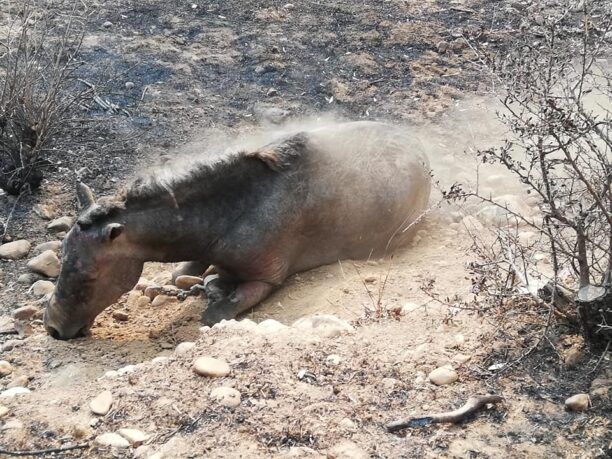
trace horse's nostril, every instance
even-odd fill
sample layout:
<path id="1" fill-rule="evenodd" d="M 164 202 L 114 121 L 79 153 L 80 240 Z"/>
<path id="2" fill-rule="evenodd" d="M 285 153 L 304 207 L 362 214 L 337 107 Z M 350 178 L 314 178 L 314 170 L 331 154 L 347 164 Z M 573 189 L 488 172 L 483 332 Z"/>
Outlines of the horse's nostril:
<path id="1" fill-rule="evenodd" d="M 50 336 L 55 339 L 61 339 L 60 333 L 54 327 L 50 326 L 46 326 L 45 328 Z"/>

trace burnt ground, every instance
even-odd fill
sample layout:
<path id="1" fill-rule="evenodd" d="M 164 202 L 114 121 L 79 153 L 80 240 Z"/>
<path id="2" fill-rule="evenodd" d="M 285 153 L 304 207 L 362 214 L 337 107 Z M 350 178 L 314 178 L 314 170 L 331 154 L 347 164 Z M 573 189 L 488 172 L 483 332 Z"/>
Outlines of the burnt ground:
<path id="1" fill-rule="evenodd" d="M 118 306 L 131 312 L 129 322 L 116 322 L 108 311 L 101 316 L 92 338 L 59 344 L 46 337 L 35 320 L 32 335 L 23 339 L 1 334 L 2 358 L 10 361 L 18 374 L 27 375 L 32 394 L 4 402 L 11 411 L 2 421 L 19 419 L 23 428 L 0 430 L 0 445 L 12 449 L 39 449 L 77 442 L 88 443 L 87 450 L 71 453 L 74 457 L 132 457 L 133 453 L 95 446 L 95 436 L 124 427 L 137 427 L 150 434 L 148 454 L 159 450 L 167 457 L 263 457 L 286 454 L 312 454 L 295 448 L 307 447 L 330 457 L 489 457 L 605 457 L 610 448 L 609 397 L 593 397 L 591 410 L 578 414 L 564 411 L 563 400 L 574 393 L 590 393 L 592 380 L 606 376 L 610 361 L 583 349 L 581 362 L 569 369 L 563 362 L 567 350 L 583 347 L 575 331 L 554 320 L 554 333 L 533 354 L 500 376 L 490 366 L 515 360 L 538 340 L 549 312 L 522 303 L 490 315 L 465 311 L 456 316 L 424 295 L 418 286 L 435 275 L 439 289 L 450 297 L 470 284 L 462 263 L 469 261 L 470 240 L 443 214 L 431 217 L 420 245 L 391 265 L 361 266 L 357 274 L 328 266 L 289 280 L 287 287 L 250 316 L 255 319 L 273 318 L 287 324 L 307 313 L 333 313 L 357 324 L 357 333 L 331 340 L 294 334 L 263 336 L 222 329 L 198 333 L 199 302 L 173 303 L 158 310 L 138 310 L 124 298 Z M 99 96 L 116 107 L 111 113 L 93 102 L 73 116 L 84 120 L 56 141 L 42 189 L 19 200 L 0 195 L 0 216 L 10 216 L 8 236 L 38 243 L 53 239 L 45 227 L 48 222 L 32 210 L 42 205 L 52 217 L 76 214 L 75 171 L 102 196 L 150 165 L 171 160 L 179 146 L 215 131 L 230 138 L 284 115 L 291 119 L 329 113 L 341 118 L 390 120 L 421 126 L 441 126 L 433 143 L 446 162 L 446 150 L 464 148 L 463 102 L 488 91 L 488 82 L 461 36 L 502 49 L 517 28 L 516 17 L 529 2 L 464 1 L 306 2 L 199 1 L 181 2 L 100 0 L 89 13 L 79 77 L 99 87 Z M 439 411 L 458 406 L 472 393 L 501 392 L 506 398 L 504 405 L 458 427 L 429 427 L 396 435 L 385 434 L 383 423 L 409 413 Z M 222 383 L 239 389 L 244 402 L 234 411 L 208 402 L 208 389 L 220 384 L 195 378 L 189 368 L 192 357 L 206 353 L 228 360 L 233 375 Z M 367 297 L 361 284 L 363 275 L 384 276 L 387 269 L 396 271 L 388 287 L 389 304 L 411 301 L 425 306 L 401 319 L 360 320 Z M 15 279 L 27 270 L 25 260 L 0 262 L 0 315 L 9 316 L 15 308 L 36 302 Z M 109 415 L 93 424 L 86 404 L 104 388 L 112 391 L 117 403 Z M 424 374 L 453 361 L 461 383 L 437 388 L 424 381 Z M 149 361 L 183 341 L 197 341 L 196 350 L 157 366 Z M 140 363 L 138 371 L 115 378 L 100 378 L 106 371 Z M 57 23 L 64 22 L 73 2 L 52 3 Z M 333 449 L 344 440 L 351 440 L 360 450 L 340 455 Z M 490 141 L 499 132 L 482 123 L 475 133 Z M 169 267 L 151 266 L 145 274 L 149 278 L 163 277 Z M 450 171 L 462 171 L 458 154 L 444 165 Z M 328 354 L 339 354 L 343 361 L 332 369 L 325 362 Z M 467 363 L 455 364 L 457 352 L 472 357 Z M 305 368 L 316 378 L 295 378 Z M 1 9 L 0 27 L 8 21 L 7 10 Z M 7 386 L 11 377 L 0 378 L 0 390 Z"/>

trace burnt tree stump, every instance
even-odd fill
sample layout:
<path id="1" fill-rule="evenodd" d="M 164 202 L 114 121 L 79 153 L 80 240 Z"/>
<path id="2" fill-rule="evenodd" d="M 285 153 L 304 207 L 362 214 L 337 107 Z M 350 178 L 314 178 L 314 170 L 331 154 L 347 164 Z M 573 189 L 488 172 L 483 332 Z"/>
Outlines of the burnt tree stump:
<path id="1" fill-rule="evenodd" d="M 612 341 L 612 287 L 588 285 L 580 289 L 576 297 L 576 305 L 585 340 L 593 350 L 598 350 L 605 349 L 609 342 Z"/>

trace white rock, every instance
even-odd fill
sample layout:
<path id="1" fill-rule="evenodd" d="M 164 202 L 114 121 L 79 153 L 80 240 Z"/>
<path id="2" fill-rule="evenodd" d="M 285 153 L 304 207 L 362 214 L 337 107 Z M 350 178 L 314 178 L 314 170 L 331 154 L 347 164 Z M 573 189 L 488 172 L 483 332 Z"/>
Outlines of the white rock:
<path id="1" fill-rule="evenodd" d="M 113 397 L 110 391 L 106 390 L 101 393 L 95 398 L 91 401 L 89 405 L 90 409 L 93 413 L 97 415 L 104 416 L 109 412 L 112 406 L 113 402 Z"/>
<path id="2" fill-rule="evenodd" d="M 126 366 L 119 368 L 117 371 L 118 374 L 121 375 L 134 372 L 137 368 L 137 366 L 135 365 L 126 365 Z"/>
<path id="3" fill-rule="evenodd" d="M 471 356 L 459 353 L 454 356 L 452 360 L 460 364 L 461 364 L 465 363 L 471 359 Z"/>
<path id="4" fill-rule="evenodd" d="M 428 376 L 429 381 L 436 385 L 445 385 L 455 383 L 458 379 L 458 375 L 453 369 L 446 367 L 441 367 L 432 371 Z"/>
<path id="5" fill-rule="evenodd" d="M 126 448 L 130 447 L 129 441 L 124 438 L 120 435 L 116 433 L 103 433 L 105 434 L 98 435 L 95 439 L 95 443 L 102 446 L 107 446 L 119 448 Z"/>
<path id="6" fill-rule="evenodd" d="M 15 430 L 22 429 L 24 426 L 22 422 L 20 420 L 16 419 L 11 419 L 7 421 L 2 425 L 2 429 L 3 431 L 10 430 Z"/>
<path id="7" fill-rule="evenodd" d="M 162 305 L 168 302 L 172 297 L 163 294 L 159 294 L 152 300 L 151 304 L 153 307 L 157 307 Z"/>
<path id="8" fill-rule="evenodd" d="M 182 355 L 186 353 L 195 347 L 195 342 L 183 342 L 176 346 L 175 351 L 174 351 L 176 355 Z"/>
<path id="9" fill-rule="evenodd" d="M 19 240 L 10 242 L 0 245 L 0 258 L 4 259 L 8 259 L 15 260 L 23 258 L 29 253 L 31 246 L 30 242 L 26 240 Z"/>
<path id="10" fill-rule="evenodd" d="M 400 311 L 401 316 L 402 315 L 406 315 L 416 310 L 420 307 L 418 304 L 410 302 L 406 302 L 402 307 Z"/>
<path id="11" fill-rule="evenodd" d="M 47 230 L 54 232 L 66 232 L 72 227 L 73 223 L 73 218 L 68 216 L 64 216 L 56 219 L 50 222 L 47 226 Z"/>
<path id="12" fill-rule="evenodd" d="M 115 378 L 119 376 L 119 374 L 118 372 L 114 370 L 111 370 L 104 373 L 103 378 L 111 379 Z"/>
<path id="13" fill-rule="evenodd" d="M 339 365 L 342 361 L 342 359 L 339 355 L 333 354 L 331 354 L 327 356 L 325 363 L 330 366 L 335 366 Z"/>
<path id="14" fill-rule="evenodd" d="M 12 387 L 14 388 L 7 389 L 0 393 L 0 397 L 3 398 L 10 398 L 14 397 L 18 395 L 26 394 L 31 392 L 28 388 L 22 387 Z"/>
<path id="15" fill-rule="evenodd" d="M 590 399 L 588 394 L 580 393 L 582 394 L 577 394 L 569 398 L 565 401 L 565 405 L 568 410 L 573 411 L 584 411 L 588 409 L 590 403 Z"/>
<path id="16" fill-rule="evenodd" d="M 39 297 L 43 297 L 46 295 L 50 295 L 54 290 L 55 286 L 52 282 L 45 280 L 38 280 L 31 286 L 29 290 L 34 296 Z"/>
<path id="17" fill-rule="evenodd" d="M 28 268 L 34 272 L 44 275 L 48 277 L 57 277 L 59 274 L 61 265 L 59 259 L 53 250 L 48 250 L 31 259 L 27 264 Z"/>
<path id="18" fill-rule="evenodd" d="M 334 337 L 344 333 L 350 333 L 354 331 L 353 327 L 345 321 L 342 320 L 332 315 L 315 315 L 317 316 L 308 317 L 300 319 L 293 324 L 292 327 L 304 331 L 310 331 L 324 337 Z"/>
<path id="19" fill-rule="evenodd" d="M 0 419 L 6 416 L 9 412 L 9 408 L 5 406 L 1 405 L 0 406 Z"/>
<path id="20" fill-rule="evenodd" d="M 131 446 L 136 447 L 140 446 L 143 443 L 150 437 L 143 432 L 137 429 L 129 428 L 122 428 L 124 429 L 119 429 L 118 433 L 129 442 Z"/>
<path id="21" fill-rule="evenodd" d="M 12 365 L 7 361 L 5 360 L 1 360 L 0 363 L 0 377 L 3 377 L 8 375 L 12 373 L 13 371 Z"/>
<path id="22" fill-rule="evenodd" d="M 351 419 L 347 418 L 343 418 L 339 423 L 339 426 L 344 429 L 353 432 L 357 430 L 357 426 L 356 425 Z"/>
<path id="23" fill-rule="evenodd" d="M 220 404 L 227 407 L 234 408 L 240 405 L 241 399 L 241 395 L 239 391 L 233 388 L 229 387 L 217 387 L 210 392 L 210 398 L 216 401 Z"/>
<path id="24" fill-rule="evenodd" d="M 230 367 L 228 363 L 222 360 L 209 357 L 199 357 L 194 361 L 193 365 L 193 369 L 195 373 L 202 376 L 215 377 L 223 377 L 228 375 L 231 371 Z"/>
<path id="25" fill-rule="evenodd" d="M 150 361 L 154 364 L 161 364 L 169 361 L 169 357 L 165 356 L 159 356 L 154 358 Z"/>
<path id="26" fill-rule="evenodd" d="M 257 325 L 257 331 L 264 333 L 277 333 L 284 330 L 288 329 L 287 326 L 275 320 L 271 319 L 268 319 L 263 321 Z"/>

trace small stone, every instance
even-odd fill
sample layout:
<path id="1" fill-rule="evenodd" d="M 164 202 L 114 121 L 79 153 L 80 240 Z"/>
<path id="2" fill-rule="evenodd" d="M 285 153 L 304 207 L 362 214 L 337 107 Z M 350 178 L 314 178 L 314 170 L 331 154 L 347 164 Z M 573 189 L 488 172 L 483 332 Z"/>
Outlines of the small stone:
<path id="1" fill-rule="evenodd" d="M 33 283 L 29 291 L 35 296 L 38 297 L 43 297 L 52 294 L 56 286 L 52 282 L 45 280 L 39 280 Z"/>
<path id="2" fill-rule="evenodd" d="M 339 426 L 344 429 L 353 432 L 357 430 L 357 426 L 356 425 L 351 419 L 347 418 L 343 418 L 339 423 Z"/>
<path id="3" fill-rule="evenodd" d="M 9 389 L 8 389 L 0 393 L 0 397 L 3 398 L 11 398 L 16 396 L 19 395 L 30 393 L 30 389 L 23 387 L 14 387 Z"/>
<path id="4" fill-rule="evenodd" d="M 590 387 L 590 393 L 591 397 L 600 398 L 607 398 L 612 388 L 612 378 L 600 377 L 593 380 Z"/>
<path id="5" fill-rule="evenodd" d="M 152 300 L 151 305 L 154 307 L 160 306 L 168 302 L 171 298 L 170 296 L 162 294 L 158 295 Z"/>
<path id="6" fill-rule="evenodd" d="M 51 220 L 54 216 L 55 212 L 53 211 L 52 207 L 49 206 L 44 204 L 36 204 L 32 209 L 38 216 L 45 220 Z"/>
<path id="7" fill-rule="evenodd" d="M 583 357 L 583 353 L 580 346 L 573 346 L 566 352 L 564 358 L 564 362 L 567 368 L 570 369 L 575 367 L 579 364 Z"/>
<path id="8" fill-rule="evenodd" d="M 332 315 L 315 315 L 317 316 L 308 317 L 300 319 L 293 324 L 291 327 L 307 331 L 311 331 L 324 337 L 333 337 L 338 336 L 343 333 L 349 333 L 354 331 L 353 327 L 345 321 L 342 320 Z"/>
<path id="9" fill-rule="evenodd" d="M 465 363 L 471 359 L 471 356 L 459 353 L 454 356 L 452 360 L 460 364 L 461 364 Z"/>
<path id="10" fill-rule="evenodd" d="M 458 380 L 458 374 L 454 370 L 447 367 L 441 367 L 432 371 L 428 376 L 429 381 L 438 386 L 443 385 L 452 384 Z"/>
<path id="11" fill-rule="evenodd" d="M 56 241 L 50 241 L 39 244 L 33 250 L 34 254 L 38 254 L 43 252 L 47 250 L 51 250 L 55 252 L 59 251 L 61 248 L 62 242 L 58 240 L 54 240 Z"/>
<path id="12" fill-rule="evenodd" d="M 1 405 L 0 406 L 0 419 L 6 416 L 9 412 L 9 408 L 5 406 Z"/>
<path id="13" fill-rule="evenodd" d="M 15 260 L 23 258 L 29 253 L 31 246 L 30 242 L 26 240 L 18 240 L 16 241 L 7 243 L 0 245 L 0 258 L 5 259 Z"/>
<path id="14" fill-rule="evenodd" d="M 31 305 L 27 305 L 16 309 L 13 312 L 13 318 L 17 320 L 23 320 L 25 321 L 31 319 L 35 314 L 39 312 L 39 308 Z"/>
<path id="15" fill-rule="evenodd" d="M 125 311 L 119 310 L 117 310 L 113 312 L 112 317 L 116 320 L 123 322 L 128 321 L 129 319 L 129 314 Z"/>
<path id="16" fill-rule="evenodd" d="M 377 281 L 377 277 L 373 276 L 369 276 L 364 279 L 364 281 L 367 283 L 376 283 Z"/>
<path id="17" fill-rule="evenodd" d="M 162 290 L 162 287 L 157 285 L 150 285 L 144 289 L 144 294 L 152 300 L 156 297 L 161 294 Z"/>
<path id="18" fill-rule="evenodd" d="M 44 280 L 44 277 L 38 274 L 34 273 L 25 273 L 23 274 L 22 274 L 18 277 L 17 282 L 21 284 L 30 285 L 34 284 L 36 281 L 40 280 Z"/>
<path id="19" fill-rule="evenodd" d="M 68 216 L 64 216 L 56 219 L 52 221 L 47 225 L 47 229 L 52 232 L 58 233 L 61 232 L 66 232 L 72 227 L 73 223 L 73 218 Z"/>
<path id="20" fill-rule="evenodd" d="M 241 395 L 239 391 L 233 388 L 229 387 L 219 387 L 212 390 L 210 394 L 211 398 L 216 401 L 223 406 L 234 408 L 240 405 L 241 399 Z"/>
<path id="21" fill-rule="evenodd" d="M 420 307 L 418 304 L 409 302 L 403 305 L 401 309 L 401 315 L 405 315 L 410 313 L 416 310 Z"/>
<path id="22" fill-rule="evenodd" d="M 182 355 L 186 353 L 195 347 L 195 342 L 183 342 L 176 346 L 175 352 L 176 355 Z"/>
<path id="23" fill-rule="evenodd" d="M 102 25 L 103 28 L 107 28 L 107 29 L 112 27 L 113 25 L 114 24 L 110 21 L 105 21 Z"/>
<path id="24" fill-rule="evenodd" d="M 7 361 L 5 360 L 0 360 L 0 377 L 3 377 L 8 375 L 12 373 L 13 371 L 12 365 Z"/>
<path id="25" fill-rule="evenodd" d="M 89 405 L 90 409 L 94 414 L 102 416 L 106 415 L 110 410 L 112 406 L 113 402 L 113 397 L 110 391 L 106 390 L 101 393 L 95 398 L 91 401 Z"/>
<path id="26" fill-rule="evenodd" d="M 458 348 L 465 344 L 465 337 L 461 334 L 455 334 L 453 338 L 453 342 L 452 347 Z"/>
<path id="27" fill-rule="evenodd" d="M 325 361 L 326 364 L 330 366 L 336 366 L 340 364 L 342 360 L 342 359 L 339 355 L 333 354 L 329 355 L 328 355 Z"/>
<path id="28" fill-rule="evenodd" d="M 394 378 L 390 378 L 386 377 L 388 378 L 383 378 L 381 381 L 382 387 L 384 388 L 385 392 L 389 393 L 393 392 L 393 391 L 399 383 L 400 382 L 396 379 Z"/>
<path id="29" fill-rule="evenodd" d="M 583 393 L 581 394 L 577 394 L 569 398 L 565 401 L 565 405 L 568 410 L 573 411 L 584 411 L 588 409 L 590 401 L 589 395 Z"/>
<path id="30" fill-rule="evenodd" d="M 25 387 L 28 385 L 29 381 L 27 376 L 23 375 L 17 375 L 19 376 L 14 376 L 12 381 L 7 385 L 7 388 L 21 387 Z"/>
<path id="31" fill-rule="evenodd" d="M 269 97 L 277 96 L 278 94 L 278 90 L 275 90 L 277 89 L 271 87 L 271 88 L 268 89 L 266 95 Z"/>
<path id="32" fill-rule="evenodd" d="M 54 278 L 58 276 L 60 271 L 60 261 L 55 253 L 51 250 L 48 250 L 30 260 L 27 264 L 28 268 L 34 272 L 45 275 L 45 276 Z"/>
<path id="33" fill-rule="evenodd" d="M 137 429 L 127 428 L 122 428 L 124 429 L 119 429 L 118 433 L 125 439 L 129 442 L 131 446 L 136 447 L 140 446 L 143 443 L 150 437 L 143 432 Z"/>
<path id="34" fill-rule="evenodd" d="M 141 295 L 136 301 L 136 305 L 139 307 L 143 307 L 150 304 L 151 303 L 151 299 L 147 296 Z"/>
<path id="35" fill-rule="evenodd" d="M 193 369 L 195 373 L 202 376 L 215 377 L 222 377 L 227 376 L 230 372 L 230 367 L 228 363 L 222 360 L 217 359 L 210 357 L 201 357 L 196 359 L 193 365 Z"/>
<path id="36" fill-rule="evenodd" d="M 126 448 L 130 447 L 129 441 L 124 438 L 120 435 L 116 433 L 103 433 L 105 434 L 98 435 L 95 439 L 95 443 L 102 446 L 107 446 L 119 448 Z"/>
<path id="37" fill-rule="evenodd" d="M 136 86 L 135 85 L 133 82 L 129 81 L 125 83 L 125 88 L 128 90 L 132 89 Z"/>
<path id="38" fill-rule="evenodd" d="M 449 43 L 448 43 L 444 41 L 439 41 L 436 46 L 438 53 L 444 54 L 450 47 Z"/>
<path id="39" fill-rule="evenodd" d="M 159 364 L 164 363 L 169 361 L 169 357 L 165 356 L 159 356 L 154 358 L 150 361 L 154 364 Z"/>
<path id="40" fill-rule="evenodd" d="M 264 333 L 276 333 L 284 330 L 288 328 L 287 326 L 275 320 L 271 319 L 268 319 L 263 321 L 257 325 L 257 330 Z"/>
<path id="41" fill-rule="evenodd" d="M 143 294 L 147 287 L 149 287 L 153 285 L 153 283 L 147 279 L 141 277 L 137 283 L 133 288 L 133 290 L 138 290 L 143 292 Z"/>
<path id="42" fill-rule="evenodd" d="M 10 419 L 3 424 L 2 429 L 3 431 L 10 430 L 15 430 L 22 429 L 24 426 L 22 422 L 20 420 L 16 419 Z"/>
<path id="43" fill-rule="evenodd" d="M 330 459 L 367 459 L 371 456 L 363 450 L 356 444 L 348 440 L 344 440 L 339 443 L 330 449 L 327 456 Z"/>
<path id="44" fill-rule="evenodd" d="M 188 290 L 195 285 L 200 284 L 204 281 L 201 277 L 185 275 L 181 275 L 176 278 L 175 282 L 175 286 L 183 290 Z"/>

